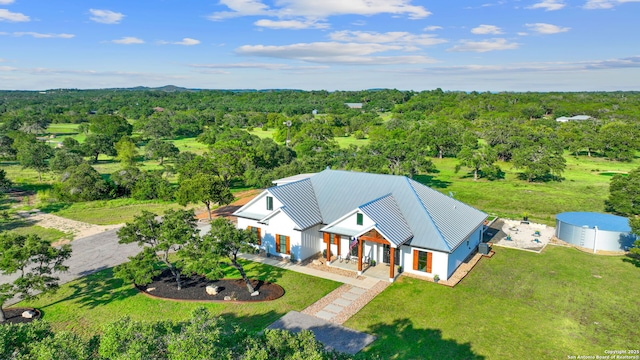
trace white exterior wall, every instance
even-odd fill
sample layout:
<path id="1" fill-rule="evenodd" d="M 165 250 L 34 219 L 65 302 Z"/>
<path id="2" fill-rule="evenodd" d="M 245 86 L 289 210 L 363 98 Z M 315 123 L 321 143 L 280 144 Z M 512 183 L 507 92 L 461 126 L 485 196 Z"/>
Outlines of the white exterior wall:
<path id="1" fill-rule="evenodd" d="M 442 252 L 427 250 L 420 248 L 416 248 L 408 246 L 401 246 L 401 256 L 400 261 L 404 271 L 413 274 L 433 278 L 433 276 L 437 274 L 441 280 L 448 280 L 448 275 L 447 271 L 448 265 L 448 260 L 449 254 Z M 413 251 L 415 250 L 432 253 L 432 272 L 430 273 L 413 270 Z"/>
<path id="2" fill-rule="evenodd" d="M 251 203 L 248 207 L 243 210 L 245 212 L 255 214 L 260 214 L 264 217 L 281 207 L 282 207 L 282 203 L 280 202 L 267 191 L 265 191 L 256 197 L 255 202 Z M 267 210 L 267 202 L 266 197 L 270 195 L 273 199 L 273 210 Z"/>
<path id="3" fill-rule="evenodd" d="M 269 220 L 269 224 L 260 224 L 255 220 L 242 218 L 238 218 L 238 228 L 245 229 L 249 226 L 261 228 L 261 235 L 262 239 L 260 249 L 263 249 L 270 254 L 278 256 L 284 256 L 276 251 L 276 246 L 275 235 L 285 235 L 290 237 L 290 249 L 296 260 L 304 259 L 301 256 L 301 244 L 302 232 L 293 230 L 295 223 L 285 214 L 281 212 Z M 284 257 L 288 257 L 286 254 Z"/>
<path id="4" fill-rule="evenodd" d="M 468 238 L 459 245 L 453 253 L 449 255 L 447 278 L 453 274 L 453 273 L 464 261 L 478 246 L 482 238 L 482 233 L 483 225 L 480 225 Z M 444 278 L 441 274 L 440 277 L 444 279 Z"/>
<path id="5" fill-rule="evenodd" d="M 373 227 L 376 223 L 368 217 L 362 212 L 363 218 L 363 225 L 357 225 L 357 212 L 337 222 L 333 223 L 333 226 L 341 228 L 354 230 L 358 232 L 364 231 L 366 229 Z"/>
<path id="6" fill-rule="evenodd" d="M 300 247 L 295 250 L 292 243 L 291 251 L 294 255 L 297 260 L 303 260 L 317 253 L 322 251 L 322 249 L 326 249 L 326 245 L 323 240 L 323 234 L 319 231 L 322 226 L 321 225 L 317 225 L 313 227 L 306 230 L 301 233 L 301 238 Z M 337 247 L 334 244 L 335 251 L 337 251 Z"/>

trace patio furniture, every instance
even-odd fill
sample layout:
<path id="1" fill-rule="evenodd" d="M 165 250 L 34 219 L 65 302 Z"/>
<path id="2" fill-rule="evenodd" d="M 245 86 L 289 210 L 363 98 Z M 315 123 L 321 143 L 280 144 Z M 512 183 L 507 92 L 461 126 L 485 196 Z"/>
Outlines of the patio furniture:
<path id="1" fill-rule="evenodd" d="M 537 230 L 534 232 L 534 236 L 538 236 L 538 238 L 541 234 L 539 230 Z"/>
<path id="2" fill-rule="evenodd" d="M 512 239 L 510 235 L 509 235 L 504 239 L 507 241 L 512 241 Z"/>
<path id="3" fill-rule="evenodd" d="M 541 243 L 541 241 L 537 238 L 533 239 L 535 240 L 531 240 L 536 243 Z"/>

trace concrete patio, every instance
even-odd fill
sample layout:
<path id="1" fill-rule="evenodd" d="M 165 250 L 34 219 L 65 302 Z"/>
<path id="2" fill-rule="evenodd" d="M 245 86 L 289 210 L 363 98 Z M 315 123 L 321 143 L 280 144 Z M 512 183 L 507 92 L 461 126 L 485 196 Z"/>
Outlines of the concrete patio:
<path id="1" fill-rule="evenodd" d="M 505 219 L 498 219 L 491 227 L 488 231 L 494 231 L 498 233 L 495 233 L 490 241 L 496 246 L 500 246 L 536 252 L 541 252 L 555 235 L 555 228 L 542 224 Z"/>

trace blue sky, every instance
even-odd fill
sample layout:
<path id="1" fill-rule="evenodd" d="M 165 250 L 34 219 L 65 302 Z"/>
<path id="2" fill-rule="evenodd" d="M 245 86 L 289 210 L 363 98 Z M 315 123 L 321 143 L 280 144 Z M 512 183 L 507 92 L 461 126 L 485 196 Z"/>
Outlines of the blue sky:
<path id="1" fill-rule="evenodd" d="M 373 88 L 393 88 L 416 91 L 434 89 L 475 91 L 555 91 L 640 90 L 640 0 L 499 0 L 479 1 L 457 0 L 213 0 L 108 0 L 0 0 L 0 89 L 39 90 L 57 88 L 98 88 L 175 85 L 192 88 L 225 89 L 291 88 L 309 90 L 357 90 Z"/>

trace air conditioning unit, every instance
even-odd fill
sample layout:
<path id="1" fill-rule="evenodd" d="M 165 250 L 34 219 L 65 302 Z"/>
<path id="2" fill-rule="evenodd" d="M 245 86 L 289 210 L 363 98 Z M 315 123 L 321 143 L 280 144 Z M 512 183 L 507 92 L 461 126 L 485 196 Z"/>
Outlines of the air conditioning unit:
<path id="1" fill-rule="evenodd" d="M 479 253 L 484 255 L 488 255 L 490 251 L 490 245 L 489 247 L 488 243 L 480 243 L 478 247 L 478 249 Z"/>

